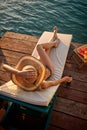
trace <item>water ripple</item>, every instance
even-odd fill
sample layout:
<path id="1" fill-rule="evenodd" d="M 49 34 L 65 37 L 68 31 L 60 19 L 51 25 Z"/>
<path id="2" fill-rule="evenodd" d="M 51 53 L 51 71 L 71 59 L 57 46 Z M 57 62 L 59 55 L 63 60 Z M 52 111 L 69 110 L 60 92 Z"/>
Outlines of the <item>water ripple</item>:
<path id="1" fill-rule="evenodd" d="M 86 16 L 87 8 L 87 0 L 77 0 L 79 1 L 73 0 L 44 0 L 44 3 L 43 0 L 4 0 L 0 0 L 0 36 L 4 34 L 5 31 L 12 31 L 16 32 L 39 36 L 41 35 L 43 31 L 47 30 L 48 31 L 52 31 L 53 27 L 55 25 L 59 27 L 59 32 L 64 33 L 68 33 L 73 34 L 73 41 L 82 43 L 86 43 L 87 39 L 87 35 L 86 37 L 87 31 L 87 14 Z"/>

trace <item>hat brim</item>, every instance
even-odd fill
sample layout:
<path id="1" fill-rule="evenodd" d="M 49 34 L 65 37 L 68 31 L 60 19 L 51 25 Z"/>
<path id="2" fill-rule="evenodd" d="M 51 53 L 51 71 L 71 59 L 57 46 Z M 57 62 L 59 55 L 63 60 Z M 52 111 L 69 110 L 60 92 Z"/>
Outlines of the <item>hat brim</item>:
<path id="1" fill-rule="evenodd" d="M 35 83 L 32 84 L 28 82 L 28 83 L 25 82 L 26 78 L 25 80 L 22 76 L 15 75 L 17 74 L 12 74 L 12 80 L 15 84 L 23 89 L 28 91 L 32 91 L 36 90 L 44 79 L 45 73 L 45 67 L 39 60 L 32 56 L 25 56 L 21 58 L 15 68 L 16 68 L 16 69 L 21 71 L 22 70 L 24 66 L 29 65 L 31 65 L 35 67 L 38 73 L 37 80 L 36 79 Z"/>

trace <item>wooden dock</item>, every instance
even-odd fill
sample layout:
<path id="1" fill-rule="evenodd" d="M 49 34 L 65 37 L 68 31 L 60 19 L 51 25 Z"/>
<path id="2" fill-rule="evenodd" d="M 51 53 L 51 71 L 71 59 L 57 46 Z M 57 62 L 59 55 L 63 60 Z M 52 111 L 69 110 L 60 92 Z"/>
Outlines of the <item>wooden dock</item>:
<path id="1" fill-rule="evenodd" d="M 63 74 L 63 76 L 66 75 L 71 75 L 73 78 L 73 80 L 70 87 L 66 87 L 65 85 L 61 85 L 58 90 L 56 102 L 54 107 L 53 110 L 51 121 L 49 126 L 49 130 L 87 130 L 87 66 L 82 67 L 84 68 L 79 69 L 76 63 L 72 57 L 73 51 L 73 49 L 77 47 L 82 44 L 72 43 L 71 44 L 66 62 Z M 2 63 L 2 61 L 12 66 L 15 66 L 21 57 L 25 55 L 31 55 L 32 52 L 39 38 L 39 37 L 22 34 L 15 33 L 11 32 L 6 32 L 2 38 L 0 38 L 0 63 Z M 6 73 L 7 72 L 1 69 L 3 68 L 0 68 L 0 86 L 11 79 L 10 74 Z M 39 122 L 37 122 L 38 124 L 39 126 Z"/>

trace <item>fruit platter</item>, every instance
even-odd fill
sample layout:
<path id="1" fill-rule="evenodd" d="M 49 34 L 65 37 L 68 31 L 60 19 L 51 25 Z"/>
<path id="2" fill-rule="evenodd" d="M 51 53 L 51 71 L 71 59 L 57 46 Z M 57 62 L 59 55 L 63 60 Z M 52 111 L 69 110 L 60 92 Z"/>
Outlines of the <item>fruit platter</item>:
<path id="1" fill-rule="evenodd" d="M 87 44 L 85 45 L 84 45 L 78 48 L 77 49 L 78 54 L 84 58 L 84 60 L 87 60 Z"/>

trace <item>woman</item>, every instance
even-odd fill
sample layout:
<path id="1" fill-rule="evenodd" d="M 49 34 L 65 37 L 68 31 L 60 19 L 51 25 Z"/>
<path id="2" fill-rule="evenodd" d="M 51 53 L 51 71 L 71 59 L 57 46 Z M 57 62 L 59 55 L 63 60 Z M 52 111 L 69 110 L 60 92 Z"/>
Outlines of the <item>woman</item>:
<path id="1" fill-rule="evenodd" d="M 66 76 L 58 80 L 50 81 L 45 80 L 48 78 L 53 74 L 54 74 L 54 66 L 49 56 L 49 54 L 52 48 L 57 47 L 58 47 L 58 46 L 60 43 L 60 41 L 57 35 L 57 32 L 58 30 L 56 26 L 54 28 L 54 33 L 52 38 L 50 42 L 49 43 L 45 43 L 39 44 L 37 46 L 37 50 L 40 57 L 39 61 L 40 59 L 40 61 L 45 67 L 46 72 L 43 80 L 41 80 L 43 81 L 39 83 L 37 89 L 35 87 L 35 90 L 40 90 L 45 89 L 51 86 L 54 86 L 60 84 L 64 82 L 66 82 L 70 83 L 72 81 L 72 77 L 70 77 Z M 29 84 L 32 78 L 33 79 L 37 77 L 37 74 L 35 70 L 34 69 L 24 70 L 18 70 L 11 67 L 7 65 L 3 64 L 3 68 L 11 73 L 12 73 L 19 76 L 19 77 L 23 77 L 25 80 L 27 79 L 27 81 L 25 81 L 28 85 Z M 29 77 L 27 78 L 25 79 L 25 77 Z"/>

